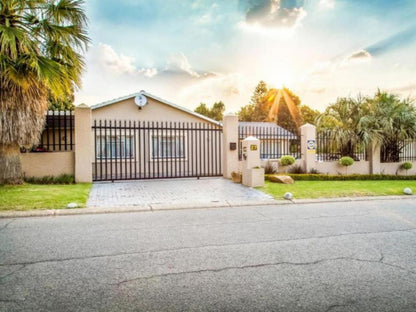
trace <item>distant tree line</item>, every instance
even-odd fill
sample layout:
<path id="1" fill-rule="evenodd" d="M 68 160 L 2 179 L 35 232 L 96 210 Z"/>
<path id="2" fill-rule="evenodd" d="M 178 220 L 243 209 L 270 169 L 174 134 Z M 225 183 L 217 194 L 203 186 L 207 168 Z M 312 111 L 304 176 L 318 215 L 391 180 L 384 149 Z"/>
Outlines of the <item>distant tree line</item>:
<path id="1" fill-rule="evenodd" d="M 255 88 L 249 103 L 239 109 L 238 116 L 240 121 L 263 122 L 269 121 L 277 123 L 281 127 L 292 130 L 296 129 L 298 125 L 306 123 L 315 124 L 315 119 L 321 113 L 313 109 L 306 105 L 301 105 L 301 101 L 299 97 L 287 88 L 277 89 L 268 87 L 264 81 L 260 81 Z M 205 103 L 201 103 L 195 110 L 195 112 L 216 120 L 221 121 L 225 110 L 225 106 L 223 101 L 215 102 L 212 107 L 208 107 Z M 285 96 L 278 97 L 283 92 Z M 292 114 L 294 110 L 297 114 Z"/>
<path id="2" fill-rule="evenodd" d="M 213 107 L 209 107 L 204 103 L 200 103 L 200 105 L 194 110 L 195 112 L 210 118 L 218 121 L 222 121 L 224 112 L 225 112 L 225 106 L 223 102 L 219 101 L 220 102 L 216 102 L 211 106 Z"/>

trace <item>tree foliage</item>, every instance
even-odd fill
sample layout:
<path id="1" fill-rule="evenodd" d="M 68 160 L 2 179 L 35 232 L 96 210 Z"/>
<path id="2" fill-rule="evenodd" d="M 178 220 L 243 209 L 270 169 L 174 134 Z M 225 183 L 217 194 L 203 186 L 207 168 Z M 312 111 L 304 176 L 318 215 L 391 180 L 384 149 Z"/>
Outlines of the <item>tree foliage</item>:
<path id="1" fill-rule="evenodd" d="M 400 159 L 400 154 L 404 147 L 407 140 L 416 138 L 416 111 L 411 100 L 407 99 L 402 100 L 396 95 L 378 91 L 373 98 L 368 99 L 368 116 L 365 121 L 365 126 L 372 130 L 374 139 L 381 143 L 382 151 L 382 160 L 386 162 L 398 162 Z"/>
<path id="2" fill-rule="evenodd" d="M 321 114 L 317 119 L 318 131 L 329 130 L 331 140 L 338 146 L 341 156 L 348 156 L 354 158 L 354 154 L 357 146 L 363 141 L 367 143 L 370 137 L 367 132 L 370 129 L 363 129 L 362 124 L 365 108 L 365 99 L 359 96 L 356 98 L 340 98 L 333 104 L 327 107 L 324 113 Z"/>
<path id="3" fill-rule="evenodd" d="M 308 124 L 316 125 L 316 120 L 320 113 L 318 110 L 312 109 L 311 107 L 302 104 L 302 105 L 299 106 L 299 108 L 302 119 L 303 124 L 310 123 Z"/>
<path id="4" fill-rule="evenodd" d="M 319 112 L 306 105 L 301 105 L 301 99 L 288 88 L 277 89 L 268 87 L 264 81 L 260 81 L 253 92 L 250 102 L 248 105 L 242 107 L 238 113 L 239 119 L 241 121 L 258 122 L 273 121 L 284 128 L 292 130 L 296 129 L 298 125 L 307 122 L 313 124 Z M 277 99 L 280 103 L 274 103 Z M 290 103 L 286 103 L 288 98 Z M 292 113 L 290 110 L 290 105 L 292 110 Z M 292 114 L 294 110 L 296 114 Z M 287 96 L 280 96 L 284 94 Z"/>
<path id="5" fill-rule="evenodd" d="M 249 104 L 241 108 L 238 114 L 240 121 L 252 122 L 257 121 L 265 121 L 267 118 L 269 110 L 269 106 L 267 102 L 267 98 L 268 88 L 265 82 L 261 80 L 257 85 L 250 100 Z"/>
<path id="6" fill-rule="evenodd" d="M 354 157 L 354 151 L 360 142 L 366 143 L 375 142 L 382 146 L 382 161 L 395 162 L 399 161 L 399 155 L 404 147 L 405 139 L 416 139 L 416 110 L 409 99 L 403 100 L 399 99 L 396 95 L 378 90 L 373 97 L 339 98 L 336 103 L 329 106 L 317 119 L 318 130 L 329 130 L 333 141 L 338 145 L 342 156 L 347 156 Z"/>
<path id="7" fill-rule="evenodd" d="M 2 170 L 0 176 L 0 183 L 19 183 L 21 179 L 21 169 L 19 153 L 19 146 L 31 146 L 37 143 L 44 124 L 45 113 L 48 108 L 48 97 L 49 93 L 55 100 L 64 99 L 81 83 L 81 76 L 84 66 L 84 59 L 82 54 L 86 49 L 89 40 L 86 33 L 87 18 L 82 8 L 83 1 L 77 0 L 0 0 L 0 166 Z"/>
<path id="8" fill-rule="evenodd" d="M 202 103 L 194 110 L 195 112 L 215 120 L 220 121 L 223 119 L 223 115 L 225 110 L 225 104 L 221 101 L 217 102 L 216 101 L 210 109 L 205 103 Z"/>
<path id="9" fill-rule="evenodd" d="M 48 101 L 48 108 L 49 110 L 58 111 L 70 111 L 74 110 L 75 107 L 73 103 L 74 99 L 73 93 L 68 95 L 64 97 L 66 98 L 57 99 L 52 96 L 49 96 Z"/>

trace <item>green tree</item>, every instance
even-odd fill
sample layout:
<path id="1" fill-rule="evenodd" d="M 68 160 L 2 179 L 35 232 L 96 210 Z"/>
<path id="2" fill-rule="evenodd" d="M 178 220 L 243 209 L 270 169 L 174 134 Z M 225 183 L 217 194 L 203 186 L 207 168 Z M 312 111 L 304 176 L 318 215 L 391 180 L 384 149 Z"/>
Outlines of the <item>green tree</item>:
<path id="1" fill-rule="evenodd" d="M 83 0 L 0 0 L 0 169 L 0 184 L 9 183 L 21 183 L 22 179 L 20 156 L 20 146 L 30 147 L 38 142 L 44 123 L 45 113 L 48 108 L 48 96 L 49 92 L 54 99 L 63 99 L 81 84 L 81 74 L 84 68 L 84 60 L 82 53 L 86 50 L 89 40 L 86 33 L 87 18 L 82 8 Z"/>
<path id="2" fill-rule="evenodd" d="M 200 103 L 200 104 L 197 108 L 196 107 L 194 111 L 199 114 L 203 115 L 207 117 L 209 117 L 210 113 L 210 110 L 205 103 Z"/>
<path id="3" fill-rule="evenodd" d="M 416 138 L 416 111 L 411 99 L 400 100 L 397 95 L 391 94 L 378 90 L 374 97 L 367 100 L 368 110 L 368 115 L 364 120 L 364 127 L 372 130 L 373 140 L 377 140 L 381 145 L 383 161 L 390 162 L 398 162 L 400 159 L 400 154 L 404 147 L 407 140 Z"/>
<path id="4" fill-rule="evenodd" d="M 258 121 L 266 121 L 268 114 L 268 110 L 270 106 L 267 101 L 267 97 L 266 96 L 269 90 L 265 82 L 261 80 L 254 89 L 253 94 L 248 105 L 242 107 L 238 113 L 239 119 L 241 121 L 247 121 L 251 122 Z"/>
<path id="5" fill-rule="evenodd" d="M 302 105 L 299 106 L 299 108 L 303 124 L 310 123 L 308 124 L 316 125 L 316 120 L 320 113 L 318 110 L 312 109 L 311 107 L 302 104 Z"/>
<path id="6" fill-rule="evenodd" d="M 195 112 L 215 120 L 220 121 L 223 119 L 223 114 L 225 110 L 225 104 L 221 101 L 217 102 L 216 101 L 210 109 L 205 103 L 202 103 L 194 110 Z"/>
<path id="7" fill-rule="evenodd" d="M 269 119 L 271 117 L 275 120 L 278 125 L 286 129 L 293 131 L 297 129 L 297 126 L 302 124 L 302 119 L 301 115 L 299 111 L 299 107 L 301 102 L 300 98 L 290 90 L 285 87 L 281 89 L 280 95 L 284 95 L 277 98 L 280 90 L 276 89 L 272 89 L 271 92 L 275 91 L 276 98 L 272 100 L 269 97 L 268 104 L 269 102 L 268 111 L 270 111 L 271 101 L 279 101 L 277 109 L 277 113 L 274 117 L 269 115 Z M 295 112 L 295 114 L 292 113 Z"/>
<path id="8" fill-rule="evenodd" d="M 339 150 L 342 156 L 348 156 L 354 158 L 354 153 L 358 144 L 363 141 L 365 143 L 369 142 L 372 137 L 370 128 L 363 127 L 363 117 L 365 117 L 368 111 L 366 99 L 359 96 L 356 99 L 352 98 L 340 98 L 333 104 L 328 107 L 325 112 L 318 116 L 317 123 L 318 131 L 328 131 L 329 134 L 333 143 Z"/>
<path id="9" fill-rule="evenodd" d="M 63 98 L 59 98 L 57 99 L 50 95 L 49 94 L 48 101 L 48 108 L 49 110 L 60 111 L 70 111 L 74 110 L 75 107 L 73 103 L 74 99 L 74 98 L 73 93 L 69 94 Z"/>

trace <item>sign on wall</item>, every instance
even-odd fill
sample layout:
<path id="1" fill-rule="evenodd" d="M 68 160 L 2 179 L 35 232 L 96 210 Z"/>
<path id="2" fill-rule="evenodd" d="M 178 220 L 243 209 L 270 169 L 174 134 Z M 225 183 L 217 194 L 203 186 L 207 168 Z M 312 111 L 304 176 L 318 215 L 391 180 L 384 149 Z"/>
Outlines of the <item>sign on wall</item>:
<path id="1" fill-rule="evenodd" d="M 314 140 L 307 140 L 307 152 L 310 154 L 314 154 L 316 151 L 316 140 L 312 139 Z"/>

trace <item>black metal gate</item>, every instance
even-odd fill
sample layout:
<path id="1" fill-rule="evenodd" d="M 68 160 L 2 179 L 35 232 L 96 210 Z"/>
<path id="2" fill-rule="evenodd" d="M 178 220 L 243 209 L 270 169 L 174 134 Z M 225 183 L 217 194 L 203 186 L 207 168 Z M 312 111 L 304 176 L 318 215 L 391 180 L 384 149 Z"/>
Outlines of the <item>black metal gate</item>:
<path id="1" fill-rule="evenodd" d="M 222 176 L 222 126 L 204 123 L 174 122 L 109 121 L 95 120 L 92 128 L 94 133 L 95 143 L 95 159 L 93 163 L 93 181 L 103 181 L 170 178 Z"/>

